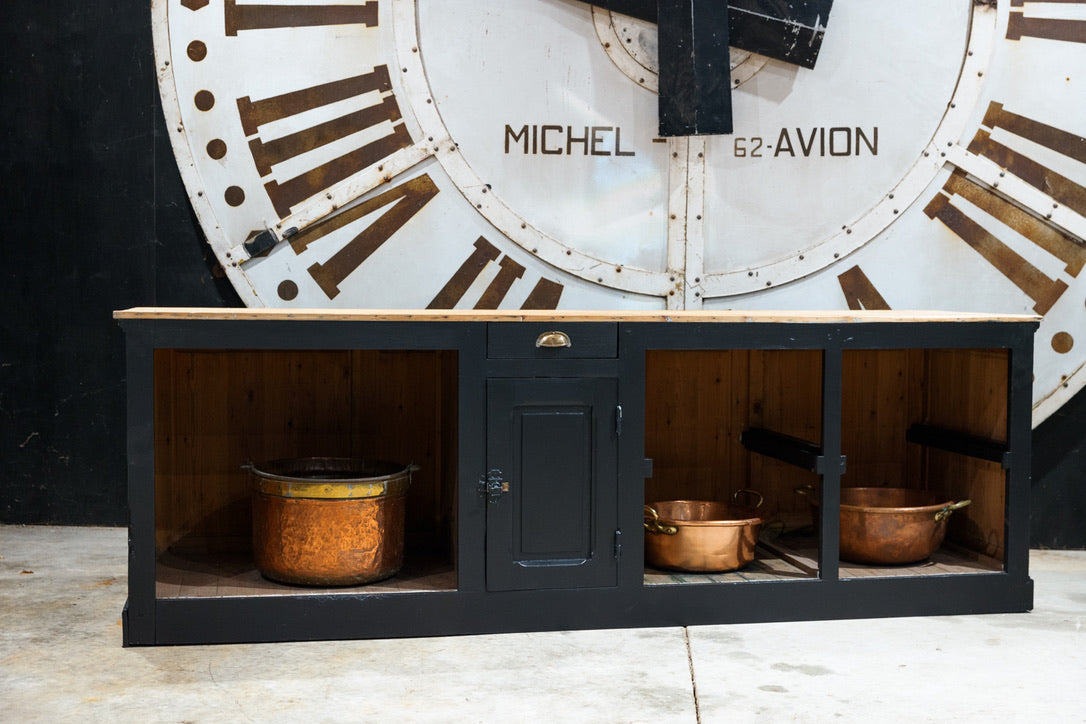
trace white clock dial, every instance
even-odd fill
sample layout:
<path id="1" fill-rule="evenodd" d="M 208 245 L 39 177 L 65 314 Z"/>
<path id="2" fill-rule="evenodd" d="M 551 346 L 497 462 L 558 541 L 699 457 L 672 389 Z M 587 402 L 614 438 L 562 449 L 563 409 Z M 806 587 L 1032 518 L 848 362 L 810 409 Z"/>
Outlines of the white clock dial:
<path id="1" fill-rule="evenodd" d="M 319 307 L 808 308 L 885 307 L 1036 313 L 1044 316 L 1036 346 L 1035 421 L 1040 421 L 1086 383 L 1086 92 L 1086 1 L 973 0 L 834 0 L 814 69 L 731 50 L 733 135 L 658 138 L 655 26 L 570 0 L 339 0 L 152 0 L 160 88 L 179 167 L 206 238 L 246 304 Z"/>

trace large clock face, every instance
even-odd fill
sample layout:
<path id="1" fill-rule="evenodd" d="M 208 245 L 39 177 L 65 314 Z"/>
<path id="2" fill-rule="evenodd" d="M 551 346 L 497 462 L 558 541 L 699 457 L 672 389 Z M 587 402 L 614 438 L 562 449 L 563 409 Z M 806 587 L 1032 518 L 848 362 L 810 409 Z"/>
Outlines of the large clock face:
<path id="1" fill-rule="evenodd" d="M 1086 1 L 836 0 L 815 31 L 822 42 L 813 69 L 732 48 L 730 73 L 733 134 L 661 138 L 656 93 L 661 84 L 655 24 L 570 0 L 399 0 L 339 1 L 152 0 L 163 104 L 179 165 L 207 240 L 247 305 L 392 308 L 922 308 L 1043 314 L 1037 341 L 1035 421 L 1040 421 L 1086 383 L 1086 77 Z M 783 4 L 766 0 L 769 15 Z"/>

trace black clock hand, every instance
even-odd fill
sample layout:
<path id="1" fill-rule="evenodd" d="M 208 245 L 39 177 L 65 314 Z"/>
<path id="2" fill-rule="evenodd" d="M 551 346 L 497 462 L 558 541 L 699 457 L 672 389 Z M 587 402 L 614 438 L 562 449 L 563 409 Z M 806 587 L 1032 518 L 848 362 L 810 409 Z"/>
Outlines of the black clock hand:
<path id="1" fill-rule="evenodd" d="M 734 47 L 809 68 L 814 68 L 820 49 L 833 0 L 731 0 L 728 5 L 729 44 Z M 657 23 L 658 11 L 656 0 L 594 0 L 591 4 L 653 23 Z"/>
<path id="2" fill-rule="evenodd" d="M 664 137 L 732 133 L 732 123 L 728 29 L 728 4 L 720 0 L 658 0 L 659 94 L 659 134 Z"/>
<path id="3" fill-rule="evenodd" d="M 808 68 L 814 67 L 820 50 L 833 0 L 730 0 L 729 5 L 730 42 L 732 46 Z"/>

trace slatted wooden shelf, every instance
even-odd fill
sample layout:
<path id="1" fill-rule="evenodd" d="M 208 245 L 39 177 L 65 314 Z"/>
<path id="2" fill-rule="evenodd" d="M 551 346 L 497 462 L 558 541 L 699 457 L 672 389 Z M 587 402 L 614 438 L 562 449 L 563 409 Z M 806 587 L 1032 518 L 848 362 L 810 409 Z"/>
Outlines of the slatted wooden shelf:
<path id="1" fill-rule="evenodd" d="M 644 578 L 644 586 L 683 584 L 710 584 L 792 580 L 815 577 L 818 572 L 803 569 L 771 550 L 759 544 L 755 559 L 739 570 L 721 573 L 694 573 L 662 570 L 646 567 Z"/>
<path id="2" fill-rule="evenodd" d="M 156 598 L 216 598 L 258 596 L 315 596 L 454 591 L 457 587 L 456 573 L 451 565 L 437 561 L 409 559 L 395 577 L 362 586 L 333 587 L 299 586 L 281 584 L 264 578 L 255 568 L 250 554 L 241 552 L 221 553 L 189 552 L 180 553 L 169 551 L 159 557 L 156 572 Z"/>
<path id="3" fill-rule="evenodd" d="M 908 565 L 872 565 L 841 561 L 838 577 L 845 579 L 872 577 L 895 577 L 953 575 L 997 572 L 1002 570 L 1002 563 L 997 559 L 945 543 L 928 560 Z M 818 566 L 817 550 L 818 540 L 815 536 L 788 534 L 769 540 L 760 541 L 760 546 L 803 571 L 817 574 Z"/>

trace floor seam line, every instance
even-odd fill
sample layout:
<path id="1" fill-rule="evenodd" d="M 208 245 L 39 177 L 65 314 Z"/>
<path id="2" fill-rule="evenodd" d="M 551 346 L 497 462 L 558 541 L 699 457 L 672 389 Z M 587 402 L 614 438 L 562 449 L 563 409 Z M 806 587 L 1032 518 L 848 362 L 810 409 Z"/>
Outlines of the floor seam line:
<path id="1" fill-rule="evenodd" d="M 688 627 L 683 626 L 683 635 L 687 656 L 695 711 L 696 723 L 701 724 L 700 708 L 700 704 L 698 696 L 697 685 L 691 647 Z"/>

